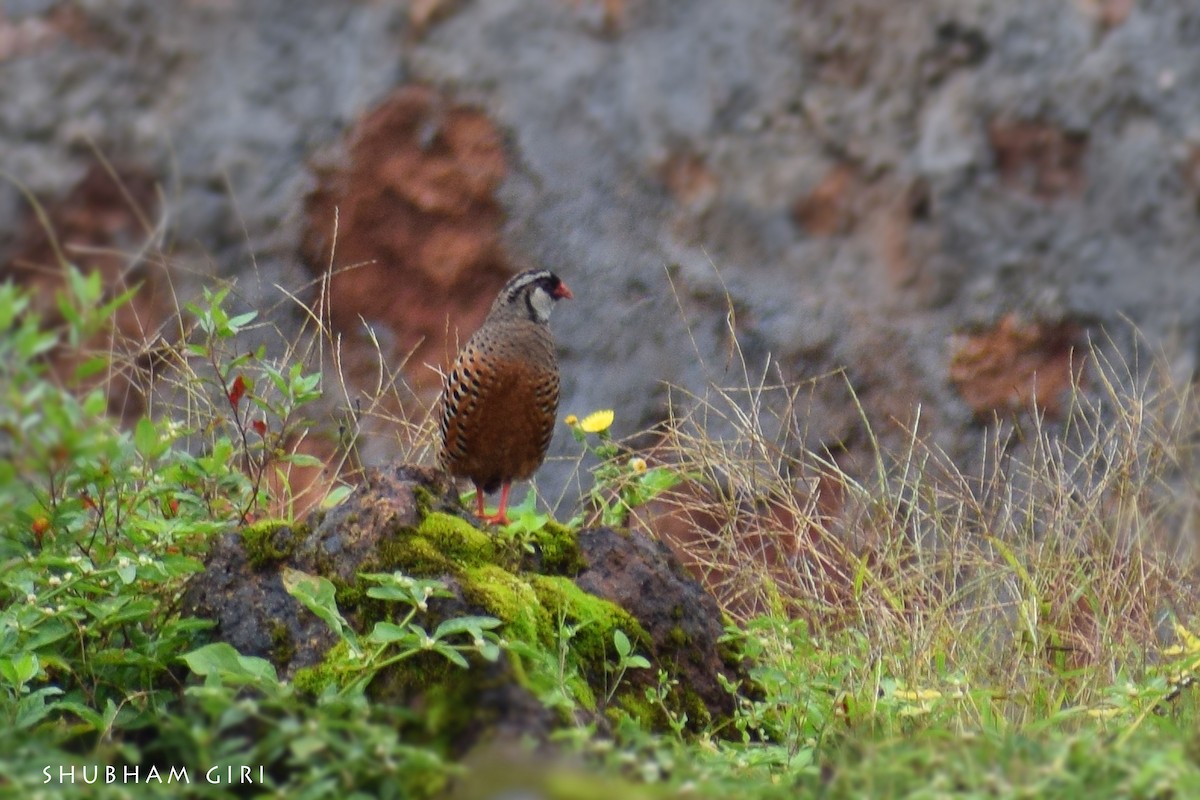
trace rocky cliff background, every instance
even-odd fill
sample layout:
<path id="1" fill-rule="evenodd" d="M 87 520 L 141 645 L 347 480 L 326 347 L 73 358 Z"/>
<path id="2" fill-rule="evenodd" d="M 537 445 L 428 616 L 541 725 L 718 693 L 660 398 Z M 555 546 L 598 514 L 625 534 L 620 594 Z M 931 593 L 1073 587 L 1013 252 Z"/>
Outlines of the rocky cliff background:
<path id="1" fill-rule="evenodd" d="M 507 274 L 534 264 L 558 270 L 576 294 L 553 319 L 563 367 L 562 414 L 616 408 L 618 436 L 644 430 L 665 418 L 671 384 L 702 394 L 706 386 L 813 382 L 794 411 L 805 444 L 853 455 L 869 443 L 851 388 L 879 437 L 902 437 L 920 407 L 922 434 L 969 466 L 984 427 L 1034 402 L 1053 420 L 1086 342 L 1100 338 L 1130 356 L 1136 331 L 1169 354 L 1176 379 L 1194 381 L 1200 336 L 1200 7 L 1190 0 L 759 0 L 412 0 L 5 0 L 0 10 L 0 260 L 5 277 L 55 286 L 55 253 L 143 290 L 121 325 L 131 337 L 170 335 L 173 310 L 213 276 L 235 280 L 240 304 L 260 309 L 287 339 L 299 337 L 306 318 L 287 292 L 324 309 L 346 347 L 347 405 L 377 379 L 371 332 L 412 389 L 397 402 L 414 415 L 437 394 L 437 372 L 478 322 Z M 397 450 L 384 425 L 371 425 L 359 443 L 365 461 L 383 463 Z M 568 482 L 569 462 L 544 469 L 540 483 L 551 497 Z M 558 436 L 555 453 L 576 451 L 570 436 Z"/>

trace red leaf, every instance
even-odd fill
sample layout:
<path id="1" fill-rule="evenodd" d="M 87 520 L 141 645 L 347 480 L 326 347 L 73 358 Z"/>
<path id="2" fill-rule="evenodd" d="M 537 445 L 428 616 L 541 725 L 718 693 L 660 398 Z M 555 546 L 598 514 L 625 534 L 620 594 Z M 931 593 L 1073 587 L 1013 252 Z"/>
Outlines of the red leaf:
<path id="1" fill-rule="evenodd" d="M 251 424 L 252 429 L 261 437 L 266 438 L 267 426 L 264 420 L 254 420 Z"/>
<path id="2" fill-rule="evenodd" d="M 239 374 L 234 381 L 228 397 L 230 403 L 235 409 L 245 394 L 246 386 L 245 380 L 243 376 Z"/>

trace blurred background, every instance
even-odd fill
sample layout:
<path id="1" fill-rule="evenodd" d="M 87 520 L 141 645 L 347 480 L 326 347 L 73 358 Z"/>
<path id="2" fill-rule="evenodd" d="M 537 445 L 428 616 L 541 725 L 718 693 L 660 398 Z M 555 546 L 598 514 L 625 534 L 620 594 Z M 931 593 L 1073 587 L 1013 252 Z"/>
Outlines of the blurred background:
<path id="1" fill-rule="evenodd" d="M 268 347 L 294 346 L 317 308 L 337 338 L 345 391 L 329 393 L 331 420 L 400 377 L 392 408 L 371 404 L 356 445 L 365 463 L 383 463 L 400 453 L 387 420 L 421 417 L 438 392 L 439 374 L 509 274 L 532 265 L 556 269 L 576 295 L 553 318 L 565 385 L 559 416 L 613 407 L 618 438 L 653 429 L 676 403 L 716 386 L 804 385 L 774 423 L 803 445 L 852 462 L 878 440 L 905 442 L 920 410 L 920 435 L 970 470 L 982 431 L 1035 410 L 1053 424 L 1090 341 L 1132 360 L 1137 349 L 1165 352 L 1175 380 L 1194 381 L 1200 329 L 1200 8 L 1191 0 L 758 0 L 412 0 L 3 0 L 0 10 L 0 276 L 45 288 L 46 309 L 61 278 L 59 256 L 141 291 L 121 325 L 131 341 L 179 338 L 178 308 L 215 279 L 235 281 L 237 302 L 271 324 L 258 335 Z M 538 476 L 545 496 L 571 495 L 572 462 L 560 459 Z M 141 413 L 136 390 L 111 399 L 115 413 Z M 552 453 L 579 452 L 563 428 Z M 312 446 L 337 450 L 337 432 Z"/>

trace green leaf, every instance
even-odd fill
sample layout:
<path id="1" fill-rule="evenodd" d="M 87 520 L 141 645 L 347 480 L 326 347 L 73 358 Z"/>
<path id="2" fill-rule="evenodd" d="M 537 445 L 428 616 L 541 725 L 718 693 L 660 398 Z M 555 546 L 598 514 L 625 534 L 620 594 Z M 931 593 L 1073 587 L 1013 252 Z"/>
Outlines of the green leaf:
<path id="1" fill-rule="evenodd" d="M 73 378 L 77 381 L 83 381 L 106 370 L 109 365 L 109 359 L 105 356 L 95 356 L 79 363 L 75 368 L 73 374 Z"/>
<path id="2" fill-rule="evenodd" d="M 84 413 L 89 416 L 98 418 L 102 417 L 107 413 L 108 401 L 106 393 L 100 389 L 96 389 L 90 393 L 83 399 L 82 406 Z"/>
<path id="3" fill-rule="evenodd" d="M 160 436 L 156 426 L 152 420 L 147 417 L 142 417 L 136 424 L 134 432 L 134 442 L 136 451 L 147 461 L 156 459 L 166 450 L 167 445 Z"/>
<path id="4" fill-rule="evenodd" d="M 367 592 L 368 597 L 389 601 L 415 604 L 416 600 L 413 596 L 413 590 L 397 586 L 378 586 L 369 588 Z"/>
<path id="5" fill-rule="evenodd" d="M 11 282 L 0 285 L 0 331 L 6 331 L 13 323 L 17 316 L 23 313 L 29 304 L 29 298 L 21 293 L 18 287 Z"/>
<path id="6" fill-rule="evenodd" d="M 104 626 L 119 626 L 127 623 L 146 620 L 158 610 L 158 601 L 150 597 L 131 597 L 127 595 L 105 601 L 96 605 L 94 613 L 97 623 Z"/>
<path id="7" fill-rule="evenodd" d="M 312 467 L 316 468 L 323 467 L 326 463 L 322 460 L 309 454 L 301 453 L 298 452 L 285 455 L 279 459 L 281 462 L 290 464 L 300 467 Z"/>
<path id="8" fill-rule="evenodd" d="M 421 640 L 421 633 L 408 627 L 385 621 L 379 621 L 375 625 L 369 637 L 372 642 L 382 644 L 406 641 L 414 645 L 419 645 Z"/>
<path id="9" fill-rule="evenodd" d="M 102 320 L 106 320 L 119 308 L 123 306 L 131 300 L 138 292 L 143 284 L 139 283 L 131 287 L 102 306 L 95 313 L 96 317 Z"/>
<path id="10" fill-rule="evenodd" d="M 18 730 L 26 729 L 36 724 L 46 717 L 55 708 L 54 704 L 47 704 L 46 699 L 63 693 L 59 687 L 49 686 L 38 690 L 22 698 L 18 703 L 14 726 Z"/>
<path id="11" fill-rule="evenodd" d="M 236 333 L 242 328 L 254 320 L 258 315 L 258 311 L 253 310 L 235 316 L 229 319 L 227 323 L 227 327 L 231 332 Z"/>
<path id="12" fill-rule="evenodd" d="M 27 650 L 37 651 L 74 634 L 76 630 L 73 625 L 58 617 L 54 617 L 46 620 L 43 624 L 39 625 L 33 637 L 25 641 L 24 646 Z"/>
<path id="13" fill-rule="evenodd" d="M 684 480 L 684 476 L 672 468 L 659 466 L 649 469 L 641 478 L 642 485 L 648 489 L 658 492 L 672 488 Z"/>
<path id="14" fill-rule="evenodd" d="M 55 710 L 72 714 L 78 717 L 90 726 L 90 730 L 103 731 L 105 727 L 104 717 L 92 707 L 82 703 L 64 700 L 54 704 Z"/>
<path id="15" fill-rule="evenodd" d="M 39 667 L 36 655 L 29 652 L 10 658 L 0 659 L 0 676 L 14 688 L 20 689 L 37 674 Z"/>
<path id="16" fill-rule="evenodd" d="M 434 632 L 433 638 L 439 640 L 455 634 L 466 632 L 478 637 L 482 630 L 496 628 L 501 624 L 499 619 L 486 616 L 466 616 L 443 621 Z"/>
<path id="17" fill-rule="evenodd" d="M 136 563 L 127 560 L 123 563 L 119 563 L 117 567 L 117 573 L 123 584 L 129 585 L 136 579 L 137 567 Z"/>
<path id="18" fill-rule="evenodd" d="M 56 293 L 56 305 L 59 312 L 63 318 L 73 330 L 77 330 L 82 324 L 82 319 L 73 302 L 70 294 L 60 291 Z"/>
<path id="19" fill-rule="evenodd" d="M 292 740 L 289 744 L 289 748 L 297 761 L 303 763 L 320 753 L 328 749 L 329 741 L 321 736 L 302 736 Z"/>
<path id="20" fill-rule="evenodd" d="M 614 644 L 617 654 L 623 659 L 630 655 L 632 649 L 632 645 L 626 634 L 621 629 L 616 629 L 613 635 Z"/>
<path id="21" fill-rule="evenodd" d="M 241 655 L 235 648 L 224 642 L 216 642 L 199 648 L 183 655 L 182 659 L 195 674 L 206 678 L 212 676 L 218 678 L 223 682 L 238 684 L 245 683 L 278 683 L 276 671 L 269 661 L 261 658 Z"/>
<path id="22" fill-rule="evenodd" d="M 285 566 L 280 574 L 285 590 L 341 636 L 353 644 L 355 640 L 354 634 L 348 623 L 338 610 L 336 603 L 336 590 L 332 582 L 321 576 L 316 576 Z"/>
<path id="23" fill-rule="evenodd" d="M 434 649 L 445 658 L 461 668 L 468 668 L 469 664 L 465 658 L 456 650 L 450 647 L 442 645 L 438 645 Z"/>
<path id="24" fill-rule="evenodd" d="M 352 493 L 354 487 L 344 484 L 339 484 L 331 489 L 324 497 L 320 504 L 321 509 L 326 510 L 330 509 L 339 505 Z"/>

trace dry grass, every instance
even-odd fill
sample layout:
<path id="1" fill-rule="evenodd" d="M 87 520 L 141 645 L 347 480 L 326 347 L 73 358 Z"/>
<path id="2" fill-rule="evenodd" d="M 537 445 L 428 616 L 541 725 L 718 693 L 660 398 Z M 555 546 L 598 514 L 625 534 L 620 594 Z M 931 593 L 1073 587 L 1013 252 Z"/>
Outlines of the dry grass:
<path id="1" fill-rule="evenodd" d="M 1107 340 L 1083 353 L 1090 388 L 1074 391 L 1063 419 L 1052 424 L 1036 413 L 980 429 L 981 467 L 968 474 L 928 441 L 916 420 L 899 452 L 884 450 L 860 406 L 874 464 L 855 472 L 827 453 L 807 448 L 800 409 L 812 385 L 791 386 L 753 378 L 737 389 L 712 388 L 703 397 L 676 391 L 675 411 L 663 429 L 655 456 L 691 477 L 638 515 L 638 522 L 669 541 L 737 620 L 764 613 L 802 618 L 819 637 L 853 629 L 868 638 L 875 663 L 865 666 L 917 686 L 937 685 L 952 675 L 968 684 L 992 686 L 1012 699 L 1016 714 L 1030 691 L 1069 704 L 1089 702 L 1097 690 L 1151 660 L 1176 619 L 1195 629 L 1199 607 L 1193 556 L 1200 485 L 1196 446 L 1200 436 L 1200 406 L 1190 387 L 1173 382 L 1165 357 L 1127 362 Z"/>

